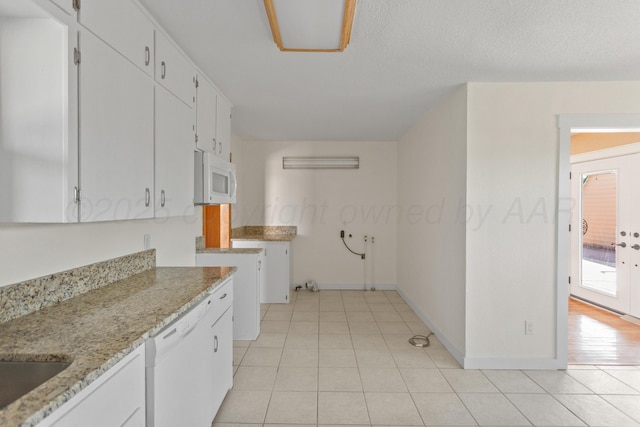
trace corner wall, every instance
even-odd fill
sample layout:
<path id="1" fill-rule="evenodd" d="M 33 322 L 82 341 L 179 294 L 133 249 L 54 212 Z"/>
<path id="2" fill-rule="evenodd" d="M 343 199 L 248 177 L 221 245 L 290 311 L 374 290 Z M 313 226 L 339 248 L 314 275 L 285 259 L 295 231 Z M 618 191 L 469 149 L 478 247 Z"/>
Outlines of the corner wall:
<path id="1" fill-rule="evenodd" d="M 466 251 L 466 273 L 467 307 L 465 368 L 558 368 L 556 341 L 559 320 L 556 313 L 557 302 L 557 286 L 569 286 L 564 283 L 556 284 L 557 195 L 559 179 L 569 179 L 558 176 L 559 140 L 557 119 L 560 114 L 615 114 L 640 112 L 640 82 L 591 82 L 587 83 L 468 83 L 467 204 L 485 216 L 477 216 L 467 226 Z M 534 335 L 524 335 L 524 320 L 534 321 Z"/>
<path id="2" fill-rule="evenodd" d="M 321 288 L 340 289 L 359 289 L 373 285 L 379 289 L 396 289 L 396 244 L 397 210 L 396 201 L 397 159 L 397 142 L 301 141 L 296 142 L 244 141 L 241 177 L 243 181 L 243 203 L 238 205 L 234 220 L 234 227 L 240 225 L 293 225 L 298 227 L 298 235 L 293 242 L 293 279 L 295 284 L 301 284 L 308 280 L 315 280 Z M 360 168 L 356 170 L 282 170 L 282 156 L 360 156 Z M 357 252 L 366 251 L 365 260 L 348 252 L 340 238 L 340 230 L 345 230 L 347 243 Z M 369 238 L 365 247 L 365 234 Z M 376 242 L 370 243 L 372 235 Z"/>
<path id="3" fill-rule="evenodd" d="M 450 352 L 461 362 L 465 352 L 465 255 L 466 201 L 467 87 L 463 86 L 413 126 L 398 144 L 398 203 L 404 213 L 398 227 L 398 288 L 418 313 L 445 344 Z"/>

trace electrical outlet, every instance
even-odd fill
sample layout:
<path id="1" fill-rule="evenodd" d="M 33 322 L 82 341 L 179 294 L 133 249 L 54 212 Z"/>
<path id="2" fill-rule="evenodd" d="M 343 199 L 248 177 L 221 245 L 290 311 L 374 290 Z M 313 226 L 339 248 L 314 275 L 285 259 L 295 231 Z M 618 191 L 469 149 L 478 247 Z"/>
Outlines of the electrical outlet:
<path id="1" fill-rule="evenodd" d="M 525 320 L 525 335 L 532 335 L 534 334 L 535 326 L 533 321 L 529 320 Z"/>

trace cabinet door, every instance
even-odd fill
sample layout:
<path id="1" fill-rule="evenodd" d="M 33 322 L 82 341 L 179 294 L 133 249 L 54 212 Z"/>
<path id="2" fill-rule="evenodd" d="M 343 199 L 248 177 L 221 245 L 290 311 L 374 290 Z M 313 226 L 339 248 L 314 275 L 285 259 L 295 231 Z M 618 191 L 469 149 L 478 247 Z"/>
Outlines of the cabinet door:
<path id="1" fill-rule="evenodd" d="M 165 35 L 158 31 L 156 34 L 156 52 L 155 56 L 156 60 L 155 75 L 156 81 L 163 85 L 168 90 L 189 106 L 193 107 L 195 100 L 195 88 L 194 81 L 195 71 L 191 64 L 178 50 Z"/>
<path id="2" fill-rule="evenodd" d="M 233 387 L 233 318 L 233 311 L 230 307 L 213 326 L 211 331 L 214 338 L 213 351 L 214 375 L 214 380 L 216 387 L 214 393 L 213 403 L 214 414 L 219 409 L 227 393 Z"/>
<path id="3" fill-rule="evenodd" d="M 260 288 L 260 303 L 289 303 L 290 273 L 289 242 L 269 242 L 253 240 L 232 240 L 232 246 L 235 248 L 263 248 L 263 254 L 259 274 Z"/>
<path id="4" fill-rule="evenodd" d="M 81 195 L 80 216 L 81 221 L 98 221 L 153 217 L 153 83 L 151 79 L 118 53 L 87 31 L 82 31 L 80 35 L 82 58 L 80 66 L 80 178 Z"/>
<path id="5" fill-rule="evenodd" d="M 80 23 L 151 76 L 153 75 L 153 47 L 154 27 L 141 10 L 130 0 L 110 0 L 106 1 L 94 0 L 82 1 L 78 15 Z"/>
<path id="6" fill-rule="evenodd" d="M 217 93 L 216 110 L 216 131 L 217 155 L 225 160 L 230 161 L 231 129 L 231 105 L 224 97 Z"/>
<path id="7" fill-rule="evenodd" d="M 50 1 L 58 6 L 68 14 L 71 15 L 75 13 L 75 10 L 73 6 L 73 0 L 52 0 Z"/>
<path id="8" fill-rule="evenodd" d="M 193 215 L 194 173 L 193 148 L 193 111 L 177 98 L 158 85 L 156 89 L 155 108 L 155 217 L 163 217 L 189 215 Z"/>
<path id="9" fill-rule="evenodd" d="M 77 222 L 78 218 L 75 204 L 74 189 L 78 182 L 77 141 L 75 108 L 77 96 L 77 69 L 73 62 L 73 52 L 77 39 L 76 33 L 61 21 L 67 16 L 53 4 L 43 3 L 44 9 L 29 1 L 22 0 L 18 2 L 0 2 L 0 222 Z M 11 9 L 17 6 L 25 8 L 24 14 L 16 17 Z M 44 18 L 50 12 L 50 17 Z"/>
<path id="10" fill-rule="evenodd" d="M 290 275 L 289 248 L 289 242 L 267 242 L 265 253 L 266 262 L 268 270 L 267 273 L 267 283 L 265 287 L 268 294 L 264 297 L 271 303 L 289 303 Z"/>
<path id="11" fill-rule="evenodd" d="M 144 346 L 141 346 L 118 363 L 86 388 L 41 422 L 37 427 L 70 427 L 85 426 L 108 427 L 116 426 L 139 427 L 145 427 L 145 365 Z"/>
<path id="12" fill-rule="evenodd" d="M 215 88 L 204 78 L 199 78 L 197 93 L 197 118 L 196 122 L 197 130 L 197 141 L 196 145 L 199 150 L 210 152 L 217 152 L 217 146 L 215 138 L 216 114 L 216 98 L 217 96 Z"/>

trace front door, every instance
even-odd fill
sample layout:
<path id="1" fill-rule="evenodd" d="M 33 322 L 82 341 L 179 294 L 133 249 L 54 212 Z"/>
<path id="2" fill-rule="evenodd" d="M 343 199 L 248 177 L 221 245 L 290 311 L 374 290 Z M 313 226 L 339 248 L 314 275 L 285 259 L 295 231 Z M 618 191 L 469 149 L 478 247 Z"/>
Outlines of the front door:
<path id="1" fill-rule="evenodd" d="M 640 153 L 604 159 L 571 164 L 571 189 L 575 207 L 572 211 L 571 228 L 571 294 L 584 299 L 620 312 L 640 317 L 640 192 L 637 186 L 640 181 Z"/>

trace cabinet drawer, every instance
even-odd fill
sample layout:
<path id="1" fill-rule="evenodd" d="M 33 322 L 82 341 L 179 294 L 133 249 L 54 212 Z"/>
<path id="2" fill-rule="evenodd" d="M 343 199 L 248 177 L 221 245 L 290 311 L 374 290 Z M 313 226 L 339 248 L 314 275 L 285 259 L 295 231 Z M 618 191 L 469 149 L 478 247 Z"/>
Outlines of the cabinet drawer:
<path id="1" fill-rule="evenodd" d="M 233 279 L 229 279 L 227 282 L 222 285 L 218 286 L 212 294 L 213 300 L 213 307 L 209 310 L 212 310 L 212 314 L 211 312 L 208 318 L 217 320 L 232 304 L 233 300 Z"/>
<path id="2" fill-rule="evenodd" d="M 142 346 L 126 357 L 67 403 L 38 425 L 38 427 L 68 427 L 87 426 L 106 427 L 119 426 L 144 427 L 145 421 L 145 369 L 144 346 Z"/>

